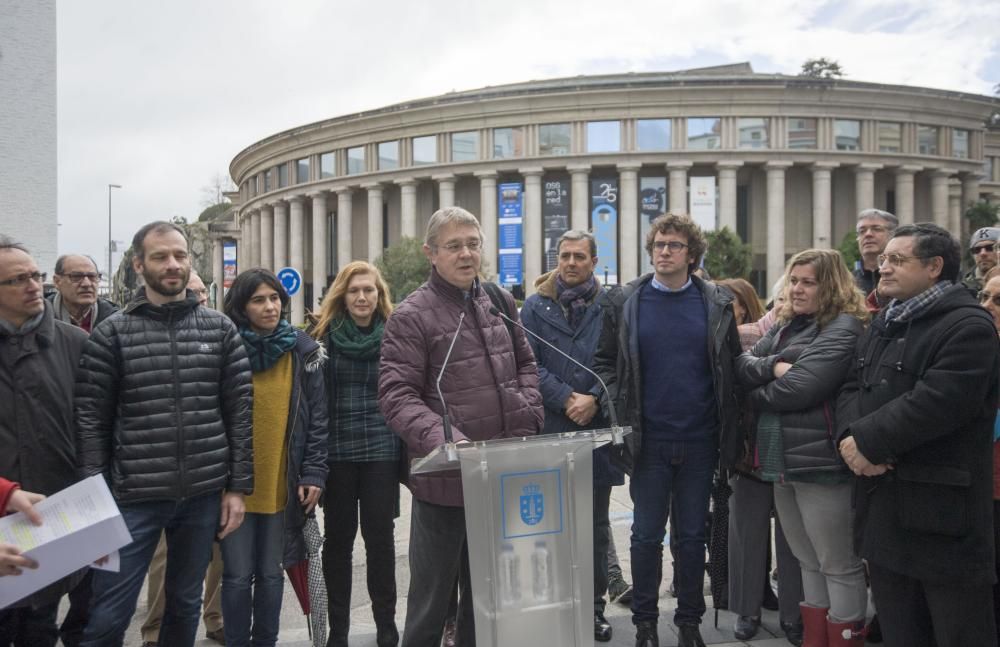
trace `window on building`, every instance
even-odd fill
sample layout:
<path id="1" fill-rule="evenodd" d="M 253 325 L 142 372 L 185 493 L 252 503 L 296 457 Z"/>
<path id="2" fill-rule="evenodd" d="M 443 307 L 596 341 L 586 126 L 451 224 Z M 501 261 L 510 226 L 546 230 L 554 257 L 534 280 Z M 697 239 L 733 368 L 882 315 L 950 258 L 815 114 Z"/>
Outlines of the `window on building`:
<path id="1" fill-rule="evenodd" d="M 539 155 L 564 155 L 569 154 L 570 150 L 571 134 L 571 128 L 570 124 L 547 124 L 539 126 Z"/>
<path id="2" fill-rule="evenodd" d="M 493 157 L 497 159 L 519 157 L 524 155 L 524 127 L 501 128 L 494 129 L 494 152 Z"/>
<path id="3" fill-rule="evenodd" d="M 984 158 L 983 167 L 983 173 L 984 181 L 989 182 L 993 182 L 993 171 L 994 161 L 992 157 L 988 156 Z"/>
<path id="4" fill-rule="evenodd" d="M 437 163 L 437 138 L 435 135 L 412 138 L 413 165 L 418 165 L 433 164 Z"/>
<path id="5" fill-rule="evenodd" d="M 273 184 L 273 178 L 274 168 L 267 170 L 265 174 L 264 185 L 264 191 L 267 192 L 271 191 Z"/>
<path id="6" fill-rule="evenodd" d="M 900 123 L 888 122 L 878 122 L 878 148 L 879 152 L 902 152 L 902 126 Z"/>
<path id="7" fill-rule="evenodd" d="M 277 166 L 278 186 L 279 188 L 283 188 L 288 186 L 289 177 L 288 176 L 288 163 L 282 163 Z"/>
<path id="8" fill-rule="evenodd" d="M 687 118 L 687 149 L 719 149 L 721 141 L 721 118 Z"/>
<path id="9" fill-rule="evenodd" d="M 843 150 L 852 151 L 861 149 L 861 123 L 857 120 L 834 120 L 834 140 L 836 150 Z"/>
<path id="10" fill-rule="evenodd" d="M 347 162 L 348 166 L 347 173 L 348 175 L 364 173 L 366 169 L 365 166 L 365 150 L 363 146 L 360 146 L 347 149 Z"/>
<path id="11" fill-rule="evenodd" d="M 970 135 L 969 130 L 953 129 L 952 134 L 952 157 L 967 159 L 970 157 L 969 150 L 969 143 Z"/>
<path id="12" fill-rule="evenodd" d="M 246 198 L 252 197 L 255 193 L 255 178 L 249 178 L 244 184 L 244 193 Z"/>
<path id="13" fill-rule="evenodd" d="M 304 183 L 310 181 L 310 158 L 303 158 L 296 161 L 296 183 Z"/>
<path id="14" fill-rule="evenodd" d="M 788 148 L 793 149 L 814 149 L 818 148 L 818 119 L 812 118 L 790 117 L 788 120 Z"/>
<path id="15" fill-rule="evenodd" d="M 917 125 L 917 132 L 918 153 L 924 155 L 939 155 L 938 141 L 939 131 L 937 127 L 931 126 Z"/>
<path id="16" fill-rule="evenodd" d="M 319 159 L 320 165 L 320 179 L 334 177 L 336 169 L 335 168 L 335 153 L 331 152 L 321 154 Z"/>
<path id="17" fill-rule="evenodd" d="M 451 134 L 451 159 L 453 162 L 474 161 L 478 159 L 479 139 L 479 133 L 476 131 L 468 131 L 464 132 L 456 132 Z"/>
<path id="18" fill-rule="evenodd" d="M 264 191 L 263 186 L 263 182 L 261 174 L 257 174 L 253 181 L 255 185 L 254 194 L 257 195 Z"/>
<path id="19" fill-rule="evenodd" d="M 587 122 L 587 153 L 616 152 L 621 150 L 621 133 L 619 121 L 596 121 L 598 122 Z"/>
<path id="20" fill-rule="evenodd" d="M 739 148 L 766 148 L 769 146 L 768 137 L 768 119 L 764 118 L 738 118 L 737 123 L 739 136 L 738 141 Z"/>
<path id="21" fill-rule="evenodd" d="M 636 121 L 637 147 L 639 151 L 656 151 L 669 150 L 671 147 L 671 119 L 641 119 Z"/>
<path id="22" fill-rule="evenodd" d="M 396 141 L 382 142 L 378 144 L 378 170 L 389 170 L 399 168 L 399 140 Z"/>

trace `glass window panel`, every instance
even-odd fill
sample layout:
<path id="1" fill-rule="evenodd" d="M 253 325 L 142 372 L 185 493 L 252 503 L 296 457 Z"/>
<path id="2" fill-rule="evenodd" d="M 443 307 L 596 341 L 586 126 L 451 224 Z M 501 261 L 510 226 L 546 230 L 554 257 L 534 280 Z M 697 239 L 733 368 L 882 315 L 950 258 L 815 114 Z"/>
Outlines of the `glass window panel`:
<path id="1" fill-rule="evenodd" d="M 397 141 L 382 142 L 378 144 L 378 170 L 389 170 L 399 168 L 399 142 Z"/>
<path id="2" fill-rule="evenodd" d="M 278 184 L 279 188 L 282 188 L 288 186 L 288 163 L 283 163 L 277 166 L 278 174 Z"/>
<path id="3" fill-rule="evenodd" d="M 364 147 L 359 146 L 347 149 L 348 165 L 347 174 L 357 174 L 365 172 L 365 152 Z"/>
<path id="4" fill-rule="evenodd" d="M 687 118 L 687 149 L 719 149 L 721 141 L 721 118 Z"/>
<path id="5" fill-rule="evenodd" d="M 638 151 L 652 151 L 669 150 L 671 147 L 671 119 L 642 119 L 636 121 L 637 143 Z"/>
<path id="6" fill-rule="evenodd" d="M 587 122 L 587 152 L 591 153 L 610 152 L 617 152 L 621 150 L 620 121 L 598 121 L 598 122 Z"/>
<path id="7" fill-rule="evenodd" d="M 769 148 L 768 131 L 769 120 L 765 118 L 739 118 L 737 121 L 738 133 L 738 148 Z"/>
<path id="8" fill-rule="evenodd" d="M 968 159 L 969 157 L 969 131 L 967 130 L 954 129 L 952 139 L 952 157 Z"/>
<path id="9" fill-rule="evenodd" d="M 818 146 L 818 139 L 817 135 L 818 127 L 818 120 L 815 118 L 806 118 L 790 117 L 788 120 L 788 148 L 793 149 L 816 149 Z"/>
<path id="10" fill-rule="evenodd" d="M 437 138 L 435 135 L 412 138 L 413 163 L 414 165 L 429 164 L 433 164 L 437 163 Z"/>
<path id="11" fill-rule="evenodd" d="M 984 158 L 983 169 L 983 177 L 984 181 L 989 182 L 993 182 L 993 166 L 994 162 L 992 157 L 988 156 Z"/>
<path id="12" fill-rule="evenodd" d="M 260 194 L 263 189 L 263 181 L 261 177 L 261 174 L 257 174 L 254 179 L 255 187 L 255 192 L 254 190 L 255 195 Z"/>
<path id="13" fill-rule="evenodd" d="M 901 152 L 902 148 L 902 128 L 900 123 L 884 122 L 879 122 L 878 127 L 878 150 L 881 152 Z"/>
<path id="14" fill-rule="evenodd" d="M 451 133 L 451 158 L 453 162 L 468 161 L 474 161 L 478 159 L 478 146 L 479 140 L 477 131 Z"/>
<path id="15" fill-rule="evenodd" d="M 320 154 L 320 179 L 329 178 L 335 176 L 335 154 L 332 152 Z"/>
<path id="16" fill-rule="evenodd" d="M 310 158 L 304 158 L 296 161 L 296 183 L 304 183 L 310 181 Z"/>
<path id="17" fill-rule="evenodd" d="M 861 125 L 860 121 L 854 120 L 834 120 L 834 134 L 835 148 L 838 150 L 860 150 L 861 146 L 860 135 L 861 129 Z"/>
<path id="18" fill-rule="evenodd" d="M 498 159 L 524 156 L 524 128 L 519 126 L 510 128 L 498 128 L 494 129 L 494 152 L 493 157 Z"/>
<path id="19" fill-rule="evenodd" d="M 570 124 L 547 124 L 539 126 L 539 155 L 565 155 L 570 153 L 571 129 Z"/>
<path id="20" fill-rule="evenodd" d="M 264 191 L 268 192 L 271 190 L 273 182 L 273 169 L 268 169 L 265 174 L 264 187 Z"/>
<path id="21" fill-rule="evenodd" d="M 917 130 L 918 150 L 919 154 L 928 155 L 939 155 L 938 142 L 938 128 L 933 126 L 926 126 L 918 125 Z"/>

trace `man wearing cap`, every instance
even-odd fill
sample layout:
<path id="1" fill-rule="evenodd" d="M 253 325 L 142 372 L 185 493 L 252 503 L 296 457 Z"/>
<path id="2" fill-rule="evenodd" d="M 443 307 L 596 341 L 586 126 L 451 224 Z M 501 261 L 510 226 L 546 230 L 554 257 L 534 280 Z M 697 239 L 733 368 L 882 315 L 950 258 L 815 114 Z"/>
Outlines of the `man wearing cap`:
<path id="1" fill-rule="evenodd" d="M 974 232 L 970 240 L 969 249 L 974 261 L 974 266 L 962 279 L 963 284 L 975 293 L 981 292 L 983 285 L 983 278 L 988 271 L 997 265 L 997 246 L 1000 239 L 1000 228 L 992 227 L 983 227 Z"/>

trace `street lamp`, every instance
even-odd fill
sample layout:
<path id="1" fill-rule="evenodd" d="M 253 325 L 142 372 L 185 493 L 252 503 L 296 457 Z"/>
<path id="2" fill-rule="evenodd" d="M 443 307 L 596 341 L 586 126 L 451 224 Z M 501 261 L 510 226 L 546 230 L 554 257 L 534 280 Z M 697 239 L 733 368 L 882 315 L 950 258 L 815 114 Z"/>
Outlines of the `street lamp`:
<path id="1" fill-rule="evenodd" d="M 111 189 L 121 189 L 122 185 L 112 184 L 108 184 L 108 267 L 107 271 L 108 273 L 108 288 L 110 288 L 113 273 L 112 262 L 112 247 L 113 245 L 111 229 Z"/>

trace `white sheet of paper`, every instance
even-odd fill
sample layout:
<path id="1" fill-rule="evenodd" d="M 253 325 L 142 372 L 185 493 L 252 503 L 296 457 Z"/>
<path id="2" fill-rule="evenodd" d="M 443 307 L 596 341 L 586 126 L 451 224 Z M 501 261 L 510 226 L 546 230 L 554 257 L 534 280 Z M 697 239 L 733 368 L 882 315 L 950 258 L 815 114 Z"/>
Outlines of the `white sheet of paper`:
<path id="1" fill-rule="evenodd" d="M 9 605 L 104 556 L 112 553 L 131 542 L 131 537 L 103 477 L 97 475 L 70 486 L 35 505 L 44 522 L 41 526 L 33 526 L 21 512 L 0 518 L 0 542 L 15 545 L 39 563 L 38 569 L 24 569 L 21 575 L 4 577 L 0 592 L 0 609 Z"/>
<path id="2" fill-rule="evenodd" d="M 102 564 L 92 563 L 91 567 L 98 570 L 102 570 L 115 573 L 120 572 L 120 555 L 119 551 L 115 551 L 110 554 L 109 553 L 107 562 Z"/>

